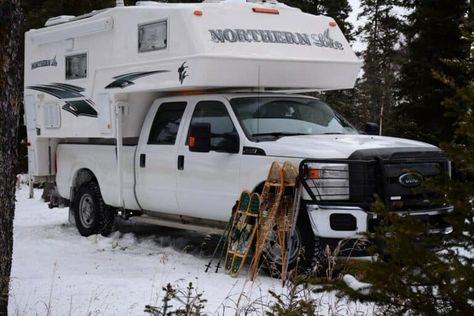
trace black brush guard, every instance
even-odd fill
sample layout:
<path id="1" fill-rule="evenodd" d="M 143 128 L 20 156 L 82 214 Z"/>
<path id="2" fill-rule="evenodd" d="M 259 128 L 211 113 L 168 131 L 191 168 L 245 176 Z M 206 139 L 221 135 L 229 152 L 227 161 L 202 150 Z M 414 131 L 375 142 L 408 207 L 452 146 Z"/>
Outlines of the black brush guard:
<path id="1" fill-rule="evenodd" d="M 453 211 L 453 207 L 443 203 L 441 194 L 424 187 L 410 188 L 402 185 L 399 180 L 400 176 L 406 173 L 414 172 L 427 179 L 449 173 L 449 163 L 443 154 L 435 154 L 429 153 L 429 157 L 418 156 L 397 158 L 393 154 L 387 157 L 375 157 L 367 159 L 305 159 L 300 163 L 299 172 L 302 184 L 311 199 L 305 204 L 315 204 L 327 206 L 346 206 L 359 207 L 369 213 L 377 197 L 381 200 L 387 209 L 401 214 L 419 217 L 423 222 L 427 222 L 439 228 L 440 231 L 445 231 L 450 226 L 443 219 L 447 213 Z M 347 173 L 349 193 L 344 199 L 333 199 L 342 194 L 323 194 L 320 189 L 318 181 L 310 178 L 310 167 L 315 164 L 341 164 L 349 166 L 347 170 L 335 168 L 331 169 Z M 368 222 L 369 231 L 373 231 L 374 227 L 378 224 L 377 219 L 373 219 Z M 328 188 L 335 191 L 347 189 L 347 186 L 333 186 Z M 323 178 L 329 180 L 333 180 L 341 178 Z M 332 196 L 333 200 L 326 200 Z"/>

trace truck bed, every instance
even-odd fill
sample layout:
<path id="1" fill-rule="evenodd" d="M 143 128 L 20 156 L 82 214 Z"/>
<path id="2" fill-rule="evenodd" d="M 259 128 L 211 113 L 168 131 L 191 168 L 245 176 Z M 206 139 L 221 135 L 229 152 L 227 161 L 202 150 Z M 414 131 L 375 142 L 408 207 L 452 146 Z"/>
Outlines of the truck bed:
<path id="1" fill-rule="evenodd" d="M 117 162 L 116 149 L 115 145 L 77 144 L 59 144 L 57 151 L 57 170 L 56 181 L 59 193 L 63 198 L 70 199 L 70 184 L 75 182 L 75 178 L 78 170 L 85 169 L 89 169 L 96 177 L 105 203 L 111 206 L 118 207 L 122 206 L 119 200 L 119 185 L 117 170 Z M 123 151 L 123 193 L 124 205 L 126 209 L 137 210 L 139 209 L 134 192 L 134 158 L 136 146 L 124 146 Z"/>

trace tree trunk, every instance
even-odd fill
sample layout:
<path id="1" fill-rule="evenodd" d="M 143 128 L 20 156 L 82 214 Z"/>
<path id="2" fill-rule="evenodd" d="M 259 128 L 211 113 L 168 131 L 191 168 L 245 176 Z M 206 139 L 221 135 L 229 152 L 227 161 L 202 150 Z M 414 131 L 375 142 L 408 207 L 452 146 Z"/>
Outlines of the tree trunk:
<path id="1" fill-rule="evenodd" d="M 17 161 L 17 132 L 20 107 L 22 103 L 22 57 L 20 51 L 21 35 L 20 24 L 22 19 L 19 0 L 0 0 L 0 117 L 0 315 L 7 315 L 8 310 L 9 283 L 11 268 L 13 244 L 13 220 L 14 216 L 16 179 L 15 168 Z"/>

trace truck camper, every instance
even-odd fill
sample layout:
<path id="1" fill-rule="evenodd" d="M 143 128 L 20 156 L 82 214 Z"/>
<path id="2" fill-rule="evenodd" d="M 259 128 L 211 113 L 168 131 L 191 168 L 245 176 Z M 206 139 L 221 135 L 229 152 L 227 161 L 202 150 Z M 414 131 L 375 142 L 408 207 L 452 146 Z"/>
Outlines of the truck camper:
<path id="1" fill-rule="evenodd" d="M 300 94 L 305 92 L 353 88 L 361 64 L 334 20 L 330 17 L 310 15 L 276 1 L 208 0 L 192 4 L 172 4 L 142 1 L 133 6 L 118 6 L 79 16 L 62 16 L 49 19 L 43 28 L 28 31 L 25 35 L 25 119 L 28 136 L 28 171 L 34 181 L 55 183 L 60 196 L 67 201 L 80 234 L 84 236 L 110 232 L 115 214 L 138 221 L 195 230 L 214 230 L 223 228 L 231 215 L 232 206 L 242 190 L 260 191 L 272 161 L 291 161 L 300 166 L 300 177 L 305 188 L 290 263 L 294 265 L 297 254 L 303 252 L 307 263 L 316 262 L 325 244 L 333 245 L 343 239 L 354 241 L 377 225 L 377 218 L 370 208 L 376 194 L 389 206 L 400 205 L 397 211 L 439 223 L 441 233 L 451 229 L 441 219 L 453 209 L 448 205 L 434 205 L 429 192 L 416 193 L 411 189 L 420 187 L 423 179 L 449 171 L 451 165 L 438 147 L 417 141 L 362 134 L 322 100 Z M 275 246 L 272 242 L 266 255 L 278 265 L 278 256 L 271 257 Z"/>

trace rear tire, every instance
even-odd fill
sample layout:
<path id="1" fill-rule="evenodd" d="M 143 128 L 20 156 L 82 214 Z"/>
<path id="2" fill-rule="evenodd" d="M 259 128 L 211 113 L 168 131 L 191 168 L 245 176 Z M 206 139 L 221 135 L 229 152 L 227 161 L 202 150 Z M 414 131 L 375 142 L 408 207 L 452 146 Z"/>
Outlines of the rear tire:
<path id="1" fill-rule="evenodd" d="M 82 185 L 78 190 L 75 195 L 72 207 L 73 209 L 76 226 L 80 234 L 86 237 L 95 234 L 99 234 L 106 236 L 110 234 L 112 230 L 115 215 L 112 209 L 105 204 L 102 198 L 98 184 L 95 182 L 90 182 Z"/>

